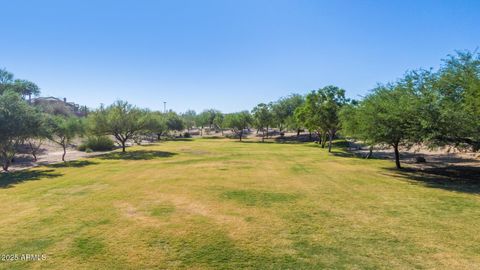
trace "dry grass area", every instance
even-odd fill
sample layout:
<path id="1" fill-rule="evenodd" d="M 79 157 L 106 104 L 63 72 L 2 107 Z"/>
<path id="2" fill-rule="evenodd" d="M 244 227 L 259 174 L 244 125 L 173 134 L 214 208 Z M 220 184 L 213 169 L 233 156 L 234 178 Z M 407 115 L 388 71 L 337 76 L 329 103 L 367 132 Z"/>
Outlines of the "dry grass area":
<path id="1" fill-rule="evenodd" d="M 241 143 L 225 139 L 193 139 L 129 148 L 126 154 L 117 152 L 74 162 L 47 166 L 0 176 L 0 227 L 0 254 L 47 254 L 47 260 L 38 262 L 0 262 L 0 269 L 277 269 L 320 269 L 324 268 L 365 269 L 447 269 L 480 269 L 480 235 L 479 231 L 480 199 L 478 186 L 448 181 L 441 177 L 425 182 L 421 178 L 392 170 L 393 164 L 385 160 L 366 160 L 354 158 L 337 148 L 332 155 L 312 144 L 259 143 L 252 141 Z"/>

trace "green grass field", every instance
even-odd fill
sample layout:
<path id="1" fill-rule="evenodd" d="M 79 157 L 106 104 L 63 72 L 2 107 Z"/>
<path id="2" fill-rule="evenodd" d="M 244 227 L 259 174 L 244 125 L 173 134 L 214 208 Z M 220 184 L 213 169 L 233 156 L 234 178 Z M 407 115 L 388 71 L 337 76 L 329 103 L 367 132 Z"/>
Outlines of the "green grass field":
<path id="1" fill-rule="evenodd" d="M 335 154 L 330 154 L 313 144 L 241 143 L 224 139 L 195 139 L 128 148 L 126 154 L 117 153 L 73 162 L 67 167 L 61 164 L 0 176 L 0 254 L 47 254 L 46 261 L 0 262 L 0 269 L 240 269 L 320 269 L 324 268 L 355 269 L 471 269 L 480 268 L 480 197 L 477 190 L 456 188 L 452 185 L 436 185 L 431 182 L 414 181 L 392 169 L 394 165 L 391 161 L 350 158 L 337 148 Z"/>

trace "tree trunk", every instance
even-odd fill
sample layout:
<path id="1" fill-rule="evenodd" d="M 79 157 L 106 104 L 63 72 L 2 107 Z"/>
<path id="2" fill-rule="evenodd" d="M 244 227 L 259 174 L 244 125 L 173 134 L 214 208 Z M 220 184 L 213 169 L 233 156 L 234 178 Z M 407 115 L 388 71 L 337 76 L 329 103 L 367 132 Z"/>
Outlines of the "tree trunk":
<path id="1" fill-rule="evenodd" d="M 125 145 L 126 141 L 121 141 L 122 147 L 122 152 L 126 152 L 126 146 Z"/>
<path id="2" fill-rule="evenodd" d="M 300 129 L 297 129 L 297 137 L 301 136 L 300 135 Z"/>
<path id="3" fill-rule="evenodd" d="M 262 142 L 264 142 L 265 138 L 265 131 L 263 128 L 262 133 Z"/>
<path id="4" fill-rule="evenodd" d="M 2 167 L 3 171 L 8 172 L 8 169 L 10 165 L 10 161 L 11 162 L 9 158 L 4 158 L 2 163 Z"/>
<path id="5" fill-rule="evenodd" d="M 312 141 L 312 133 L 313 132 L 309 131 L 309 141 Z"/>
<path id="6" fill-rule="evenodd" d="M 11 158 L 9 157 L 7 153 L 2 151 L 1 156 L 2 165 L 2 169 L 6 172 L 8 172 L 8 168 L 11 162 Z"/>
<path id="7" fill-rule="evenodd" d="M 63 150 L 62 161 L 65 162 L 66 149 L 66 145 L 62 145 Z"/>
<path id="8" fill-rule="evenodd" d="M 370 145 L 369 149 L 369 153 L 366 155 L 365 159 L 368 159 L 372 157 L 373 155 L 373 145 Z"/>
<path id="9" fill-rule="evenodd" d="M 266 131 L 266 137 L 268 140 L 269 133 L 268 135 L 269 128 L 267 124 Z"/>
<path id="10" fill-rule="evenodd" d="M 320 143 L 322 148 L 325 148 L 326 142 L 326 133 L 319 133 L 319 143 Z"/>
<path id="11" fill-rule="evenodd" d="M 328 150 L 329 154 L 331 152 L 332 144 L 333 136 L 332 132 L 329 132 L 329 143 Z"/>
<path id="12" fill-rule="evenodd" d="M 395 154 L 395 159 L 396 167 L 397 169 L 401 169 L 400 158 L 400 154 L 398 148 L 398 143 L 393 145 Z"/>
<path id="13" fill-rule="evenodd" d="M 37 160 L 36 151 L 35 146 L 31 143 L 33 142 L 29 142 L 29 146 L 30 146 L 31 153 L 34 159 L 34 162 L 38 161 Z"/>
<path id="14" fill-rule="evenodd" d="M 159 133 L 157 133 L 157 140 L 160 141 L 161 139 L 161 134 Z"/>

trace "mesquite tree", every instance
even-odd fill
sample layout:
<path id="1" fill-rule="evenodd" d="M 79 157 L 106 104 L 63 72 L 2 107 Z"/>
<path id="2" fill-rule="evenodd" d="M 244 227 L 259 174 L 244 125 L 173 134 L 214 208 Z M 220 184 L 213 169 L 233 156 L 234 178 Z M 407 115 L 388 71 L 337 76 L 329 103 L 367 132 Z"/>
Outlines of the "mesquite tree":
<path id="1" fill-rule="evenodd" d="M 267 137 L 268 135 L 268 127 L 271 126 L 273 119 L 273 115 L 270 108 L 267 104 L 263 103 L 259 103 L 256 107 L 253 108 L 252 112 L 255 125 L 257 129 L 261 129 L 262 131 L 262 142 L 264 141 L 265 137 L 265 130 L 267 130 Z"/>
<path id="2" fill-rule="evenodd" d="M 241 141 L 244 134 L 244 130 L 248 128 L 252 123 L 252 118 L 249 112 L 247 111 L 243 111 L 241 112 L 226 114 L 225 117 L 225 125 L 231 129 L 239 138 L 240 142 Z"/>
<path id="3" fill-rule="evenodd" d="M 75 137 L 83 135 L 84 129 L 84 124 L 80 118 L 75 117 L 53 116 L 48 119 L 48 139 L 56 143 L 61 146 L 63 150 L 62 159 L 65 163 L 66 150 L 72 141 Z"/>
<path id="4" fill-rule="evenodd" d="M 7 171 L 17 151 L 18 147 L 22 144 L 40 128 L 41 122 L 40 114 L 38 113 L 21 98 L 19 94 L 11 90 L 7 90 L 0 95 L 0 159 L 3 171 Z"/>
<path id="5" fill-rule="evenodd" d="M 92 133 L 99 135 L 113 135 L 125 153 L 126 150 L 126 145 L 127 141 L 132 139 L 146 129 L 148 121 L 147 112 L 132 105 L 125 101 L 117 101 L 106 108 L 102 106 L 97 110 L 89 114 L 88 120 L 89 122 L 89 127 Z"/>
<path id="6" fill-rule="evenodd" d="M 296 115 L 298 120 L 302 121 L 307 128 L 316 130 L 322 141 L 322 147 L 324 146 L 327 136 L 329 142 L 328 151 L 331 152 L 333 138 L 341 127 L 341 124 L 339 118 L 339 113 L 342 107 L 350 101 L 345 98 L 345 90 L 342 89 L 335 86 L 328 86 L 315 91 L 313 91 L 307 95 L 305 103 L 297 109 Z"/>

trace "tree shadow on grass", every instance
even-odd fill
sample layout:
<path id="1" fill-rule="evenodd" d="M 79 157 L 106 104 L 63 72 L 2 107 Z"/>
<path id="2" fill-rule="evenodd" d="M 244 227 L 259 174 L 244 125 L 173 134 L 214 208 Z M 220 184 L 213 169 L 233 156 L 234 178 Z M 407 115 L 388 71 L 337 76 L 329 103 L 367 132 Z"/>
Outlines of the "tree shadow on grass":
<path id="1" fill-rule="evenodd" d="M 240 141 L 237 139 L 234 141 L 232 142 L 242 143 L 246 143 L 263 144 L 271 144 L 276 143 L 272 141 L 268 141 L 266 140 L 267 141 L 255 140 L 244 140 Z"/>
<path id="2" fill-rule="evenodd" d="M 74 161 L 69 161 L 65 162 L 46 165 L 46 167 L 53 168 L 68 168 L 66 167 L 78 168 L 87 166 L 92 165 L 98 164 L 98 162 L 96 162 L 88 160 L 76 160 Z"/>
<path id="3" fill-rule="evenodd" d="M 332 151 L 330 154 L 334 155 L 332 156 L 347 158 L 352 158 L 368 160 L 384 160 L 387 158 L 376 156 L 374 155 L 367 158 L 366 159 L 367 154 L 359 153 L 355 152 L 351 152 L 346 150 L 332 149 Z M 328 147 L 325 147 L 326 150 L 328 150 Z M 404 160 L 400 160 L 403 162 L 404 162 Z"/>
<path id="4" fill-rule="evenodd" d="M 411 182 L 421 184 L 428 187 L 444 189 L 446 190 L 460 192 L 478 194 L 480 193 L 480 168 L 472 166 L 448 166 L 446 167 L 433 167 L 418 169 L 420 168 L 404 168 L 399 170 L 392 168 L 384 168 L 385 170 L 390 171 L 389 176 L 398 176 Z"/>
<path id="5" fill-rule="evenodd" d="M 220 139 L 224 139 L 227 137 L 221 136 L 213 135 L 215 136 L 210 136 L 200 137 L 201 139 L 210 140 Z"/>
<path id="6" fill-rule="evenodd" d="M 276 137 L 275 136 L 274 141 L 278 143 L 289 144 L 299 144 L 310 143 L 314 141 L 314 140 L 318 140 L 318 137 L 312 135 L 311 139 L 310 136 L 307 134 L 301 134 L 298 136 L 295 135 L 291 136 Z"/>
<path id="7" fill-rule="evenodd" d="M 142 150 L 128 151 L 127 149 L 127 152 L 114 152 L 98 156 L 96 158 L 107 160 L 149 160 L 159 158 L 167 158 L 176 155 L 176 153 L 160 151 L 150 151 Z"/>
<path id="8" fill-rule="evenodd" d="M 0 189 L 10 188 L 17 184 L 24 182 L 38 180 L 48 178 L 53 178 L 58 177 L 64 175 L 59 173 L 58 174 L 55 170 L 52 169 L 48 170 L 24 170 L 15 172 L 5 173 L 0 173 Z"/>
<path id="9" fill-rule="evenodd" d="M 191 138 L 172 138 L 170 139 L 165 140 L 168 141 L 181 141 L 186 142 L 188 141 L 189 142 L 194 140 Z"/>
<path id="10" fill-rule="evenodd" d="M 409 166 L 401 169 L 397 169 L 392 166 L 383 168 L 388 176 L 400 177 L 412 183 L 420 184 L 427 187 L 445 189 L 445 190 L 468 193 L 480 194 L 480 166 L 471 165 L 472 160 L 460 158 L 454 160 L 450 159 L 448 163 L 443 162 L 439 159 L 429 158 L 437 162 L 426 163 L 421 166 L 413 165 L 410 159 L 405 158 L 406 155 L 402 153 L 402 162 L 404 166 Z M 352 152 L 348 151 L 348 144 L 342 146 L 341 141 L 337 148 L 332 151 L 333 156 L 348 158 L 365 159 L 365 153 Z M 384 159 L 393 160 L 392 158 L 381 156 L 373 156 L 368 159 Z"/>

